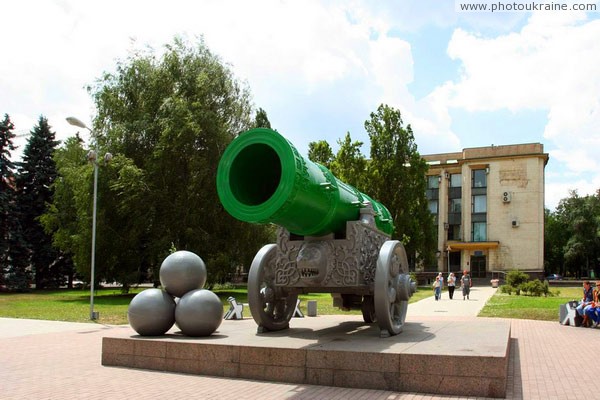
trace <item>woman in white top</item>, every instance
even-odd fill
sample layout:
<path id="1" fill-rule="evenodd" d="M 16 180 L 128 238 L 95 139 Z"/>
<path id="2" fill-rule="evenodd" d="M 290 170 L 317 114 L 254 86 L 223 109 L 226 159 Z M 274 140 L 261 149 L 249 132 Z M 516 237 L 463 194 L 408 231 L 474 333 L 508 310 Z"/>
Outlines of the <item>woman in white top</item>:
<path id="1" fill-rule="evenodd" d="M 456 279 L 454 273 L 451 272 L 448 276 L 447 281 L 448 290 L 449 294 L 449 298 L 452 300 L 453 299 L 454 289 L 455 291 Z"/>

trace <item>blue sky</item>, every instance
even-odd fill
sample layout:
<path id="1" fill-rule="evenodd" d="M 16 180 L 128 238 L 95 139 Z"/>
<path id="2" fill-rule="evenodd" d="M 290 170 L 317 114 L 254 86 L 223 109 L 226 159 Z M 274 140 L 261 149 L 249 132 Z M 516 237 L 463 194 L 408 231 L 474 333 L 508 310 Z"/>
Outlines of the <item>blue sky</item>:
<path id="1" fill-rule="evenodd" d="M 70 115 L 89 123 L 96 113 L 92 102 L 84 88 L 104 72 L 111 70 L 133 50 L 151 46 L 158 51 L 177 34 L 192 40 L 201 34 L 211 50 L 228 63 L 237 78 L 248 83 L 255 106 L 265 108 L 274 127 L 294 142 L 305 155 L 309 142 L 324 139 L 337 148 L 336 141 L 349 132 L 353 139 L 369 143 L 363 124 L 382 102 L 401 110 L 405 123 L 411 123 L 420 154 L 460 151 L 466 147 L 541 142 L 551 158 L 546 169 L 546 206 L 552 208 L 573 189 L 582 195 L 594 193 L 600 186 L 600 12 L 565 11 L 527 12 L 458 12 L 458 0 L 341 1 L 229 0 L 107 1 L 102 2 L 24 0 L 0 3 L 0 15 L 5 15 L 0 43 L 4 56 L 0 68 L 0 114 L 9 113 L 20 135 L 29 132 L 41 114 L 46 115 L 61 141 L 78 131 L 64 121 Z M 16 142 L 23 147 L 26 138 L 22 137 Z M 500 1 L 479 0 L 489 5 Z M 598 6 L 599 2 L 580 0 Z M 368 144 L 363 149 L 368 156 Z"/>

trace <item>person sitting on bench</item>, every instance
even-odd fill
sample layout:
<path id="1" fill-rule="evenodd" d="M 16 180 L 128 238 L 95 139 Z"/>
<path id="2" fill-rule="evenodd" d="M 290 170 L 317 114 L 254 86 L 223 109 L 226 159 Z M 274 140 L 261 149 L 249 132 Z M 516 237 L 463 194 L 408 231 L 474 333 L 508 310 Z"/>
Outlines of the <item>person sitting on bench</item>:
<path id="1" fill-rule="evenodd" d="M 589 306 L 584 309 L 585 314 L 592 323 L 591 327 L 595 328 L 600 325 L 600 280 L 596 280 L 596 287 L 593 293 L 593 302 Z"/>
<path id="2" fill-rule="evenodd" d="M 588 318 L 585 314 L 585 310 L 589 305 L 591 308 L 591 304 L 593 301 L 593 291 L 589 280 L 583 281 L 583 296 L 582 300 L 576 308 L 577 313 L 583 318 L 583 322 L 580 326 L 587 327 L 588 323 Z"/>

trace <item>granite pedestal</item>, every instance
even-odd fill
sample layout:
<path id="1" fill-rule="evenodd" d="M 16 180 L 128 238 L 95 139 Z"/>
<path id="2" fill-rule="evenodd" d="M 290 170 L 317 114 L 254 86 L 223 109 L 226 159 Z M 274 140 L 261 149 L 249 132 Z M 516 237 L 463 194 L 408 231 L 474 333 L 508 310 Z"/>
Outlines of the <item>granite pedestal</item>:
<path id="1" fill-rule="evenodd" d="M 123 330 L 115 336 L 104 337 L 102 345 L 102 365 L 115 366 L 194 374 L 292 383 L 467 396 L 505 397 L 507 381 L 510 339 L 510 323 L 502 320 L 479 318 L 445 319 L 441 318 L 408 318 L 401 334 L 387 338 L 380 338 L 377 326 L 365 324 L 360 316 L 335 315 L 292 319 L 289 330 L 258 334 L 253 319 L 225 320 L 212 336 L 201 338 L 184 337 L 175 327 L 161 337 L 141 337 L 132 330 Z"/>

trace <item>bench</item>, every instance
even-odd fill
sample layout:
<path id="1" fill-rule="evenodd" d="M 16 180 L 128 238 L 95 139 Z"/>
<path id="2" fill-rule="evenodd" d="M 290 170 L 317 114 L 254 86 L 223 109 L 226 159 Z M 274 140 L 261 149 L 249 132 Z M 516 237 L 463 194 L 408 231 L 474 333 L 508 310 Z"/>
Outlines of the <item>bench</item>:
<path id="1" fill-rule="evenodd" d="M 559 320 L 560 324 L 564 325 L 577 326 L 575 327 L 581 326 L 583 319 L 577 312 L 576 309 L 578 302 L 576 301 L 570 301 L 566 303 L 559 306 Z"/>
<path id="2" fill-rule="evenodd" d="M 237 303 L 237 300 L 232 296 L 227 299 L 230 304 L 229 310 L 225 313 L 224 318 L 226 320 L 243 320 L 243 315 L 244 303 Z M 304 314 L 302 312 L 299 307 L 301 300 L 297 299 L 293 317 L 304 318 Z"/>
<path id="3" fill-rule="evenodd" d="M 242 304 L 238 304 L 235 298 L 234 297 L 230 297 L 229 296 L 228 301 L 230 304 L 230 309 L 225 313 L 224 318 L 224 319 L 229 320 L 239 320 L 243 319 L 243 311 L 244 305 Z"/>

